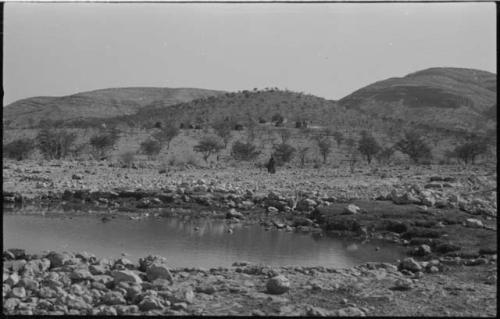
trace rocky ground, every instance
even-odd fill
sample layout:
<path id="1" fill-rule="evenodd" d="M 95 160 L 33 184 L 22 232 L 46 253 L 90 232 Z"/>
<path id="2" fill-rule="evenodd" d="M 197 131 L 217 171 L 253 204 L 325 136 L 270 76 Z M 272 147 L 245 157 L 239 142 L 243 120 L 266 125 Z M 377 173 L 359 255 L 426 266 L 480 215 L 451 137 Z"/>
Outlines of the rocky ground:
<path id="1" fill-rule="evenodd" d="M 361 168 L 352 174 L 343 169 L 282 169 L 273 175 L 257 169 L 164 169 L 152 163 L 136 169 L 120 168 L 108 162 L 6 162 L 3 167 L 4 208 L 21 207 L 28 204 L 99 208 L 111 215 L 131 210 L 138 214 L 181 206 L 177 213 L 217 216 L 232 222 L 259 222 L 265 226 L 291 231 L 324 231 L 346 236 L 387 239 L 407 247 L 409 257 L 396 265 L 370 264 L 342 270 L 298 267 L 278 268 L 242 263 L 228 269 L 168 269 L 168 260 L 150 256 L 137 265 L 125 260 L 99 260 L 87 253 L 73 254 L 52 253 L 44 256 L 28 256 L 19 249 L 4 253 L 4 314 L 120 314 L 259 315 L 444 315 L 496 316 L 496 168 L 418 167 Z"/>

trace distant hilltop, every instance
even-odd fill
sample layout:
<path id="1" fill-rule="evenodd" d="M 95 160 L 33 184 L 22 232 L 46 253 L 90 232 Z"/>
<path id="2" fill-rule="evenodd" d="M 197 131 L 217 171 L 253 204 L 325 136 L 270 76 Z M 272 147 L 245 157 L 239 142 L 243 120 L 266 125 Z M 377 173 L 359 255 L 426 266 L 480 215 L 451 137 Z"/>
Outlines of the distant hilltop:
<path id="1" fill-rule="evenodd" d="M 479 129 L 496 127 L 496 109 L 497 75 L 489 72 L 471 69 L 441 67 L 428 69 L 412 73 L 400 78 L 389 78 L 364 87 L 337 101 L 328 100 L 312 95 L 275 89 L 255 90 L 236 92 L 229 92 L 189 88 L 161 88 L 143 87 L 106 89 L 80 93 L 62 97 L 34 97 L 17 101 L 4 108 L 4 125 L 9 128 L 35 127 L 42 119 L 61 120 L 67 122 L 99 120 L 114 123 L 125 121 L 139 125 L 144 125 L 154 121 L 198 122 L 204 124 L 221 117 L 229 117 L 238 120 L 250 117 L 257 121 L 261 119 L 269 121 L 273 114 L 279 113 L 285 116 L 292 126 L 295 121 L 304 120 L 321 125 L 356 125 L 368 128 L 375 126 L 373 121 L 397 123 L 403 128 L 406 124 L 426 127 L 428 129 L 473 131 Z"/>

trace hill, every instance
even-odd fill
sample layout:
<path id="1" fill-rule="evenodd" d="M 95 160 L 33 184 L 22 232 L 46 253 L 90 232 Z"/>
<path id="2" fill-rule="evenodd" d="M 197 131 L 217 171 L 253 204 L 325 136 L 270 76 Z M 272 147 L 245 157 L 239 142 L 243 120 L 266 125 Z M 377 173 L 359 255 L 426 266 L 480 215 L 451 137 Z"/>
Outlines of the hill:
<path id="1" fill-rule="evenodd" d="M 401 78 L 392 78 L 377 82 L 360 89 L 340 100 L 338 104 L 349 109 L 355 109 L 375 117 L 406 120 L 414 124 L 451 130 L 458 130 L 473 131 L 496 127 L 496 117 L 491 117 L 492 114 L 496 114 L 496 92 L 497 81 L 496 74 L 480 70 L 456 68 L 431 68 L 407 75 Z"/>
<path id="2" fill-rule="evenodd" d="M 4 107 L 3 112 L 4 125 L 14 128 L 35 126 L 44 119 L 56 120 L 71 120 L 91 117 L 100 118 L 106 118 L 135 113 L 144 106 L 153 104 L 167 106 L 189 101 L 195 99 L 217 95 L 224 92 L 219 91 L 191 88 L 165 88 L 143 87 L 132 87 L 128 88 L 112 88 L 79 93 L 67 96 L 57 97 L 35 97 L 19 100 Z"/>

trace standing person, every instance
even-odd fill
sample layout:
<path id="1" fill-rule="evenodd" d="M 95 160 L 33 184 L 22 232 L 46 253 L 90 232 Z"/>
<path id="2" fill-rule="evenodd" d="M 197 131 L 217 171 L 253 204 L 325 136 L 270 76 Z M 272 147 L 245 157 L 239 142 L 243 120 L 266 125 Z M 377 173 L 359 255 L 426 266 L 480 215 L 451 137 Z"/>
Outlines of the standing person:
<path id="1" fill-rule="evenodd" d="M 274 174 L 276 172 L 275 165 L 275 161 L 273 156 L 271 154 L 271 157 L 267 165 L 268 172 L 271 174 Z"/>

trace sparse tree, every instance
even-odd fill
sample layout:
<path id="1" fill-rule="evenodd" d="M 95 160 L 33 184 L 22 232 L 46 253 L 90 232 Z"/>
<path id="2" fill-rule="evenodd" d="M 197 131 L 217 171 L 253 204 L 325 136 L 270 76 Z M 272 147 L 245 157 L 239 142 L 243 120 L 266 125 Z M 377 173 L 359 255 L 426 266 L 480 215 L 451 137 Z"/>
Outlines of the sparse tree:
<path id="1" fill-rule="evenodd" d="M 290 145 L 282 143 L 275 146 L 274 149 L 273 156 L 276 162 L 276 165 L 281 166 L 291 161 L 295 155 L 296 149 Z"/>
<path id="2" fill-rule="evenodd" d="M 161 143 L 161 144 L 166 143 L 167 149 L 167 151 L 170 147 L 170 144 L 173 139 L 178 135 L 180 131 L 177 127 L 177 126 L 172 123 L 167 123 L 164 128 L 160 128 L 160 131 L 156 132 L 153 136 L 157 141 Z"/>
<path id="3" fill-rule="evenodd" d="M 316 138 L 316 142 L 320 153 L 323 158 L 323 163 L 325 164 L 327 161 L 328 156 L 331 152 L 331 146 L 332 148 L 331 142 L 328 136 L 320 136 Z"/>
<path id="4" fill-rule="evenodd" d="M 233 121 L 228 121 L 220 119 L 218 120 L 212 124 L 212 127 L 217 135 L 222 139 L 224 144 L 224 148 L 226 148 L 231 138 L 231 132 L 234 125 Z"/>
<path id="5" fill-rule="evenodd" d="M 111 132 L 106 132 L 94 135 L 90 140 L 89 144 L 93 147 L 95 157 L 104 158 L 110 150 L 112 150 L 119 138 L 119 135 L 114 131 L 109 131 Z"/>
<path id="6" fill-rule="evenodd" d="M 231 151 L 231 155 L 235 160 L 242 161 L 251 161 L 255 159 L 260 153 L 260 151 L 257 151 L 257 147 L 254 145 L 250 143 L 245 143 L 238 141 L 233 144 Z"/>
<path id="7" fill-rule="evenodd" d="M 28 138 L 22 138 L 11 142 L 3 146 L 3 153 L 5 157 L 9 158 L 13 158 L 19 161 L 23 160 L 28 158 L 31 153 L 33 152 L 35 144 L 33 140 Z"/>
<path id="8" fill-rule="evenodd" d="M 307 156 L 308 153 L 310 148 L 308 147 L 303 146 L 298 148 L 298 154 L 300 161 L 300 165 L 302 169 L 303 167 L 304 169 Z"/>
<path id="9" fill-rule="evenodd" d="M 221 140 L 215 136 L 210 136 L 210 135 L 202 138 L 197 145 L 194 146 L 193 150 L 202 154 L 203 159 L 208 163 L 208 159 L 211 155 L 219 153 L 224 147 L 223 142 L 219 141 Z"/>
<path id="10" fill-rule="evenodd" d="M 372 159 L 377 153 L 381 151 L 381 147 L 373 136 L 366 131 L 362 131 L 360 141 L 359 139 L 358 145 L 358 149 L 362 155 L 366 158 L 368 164 L 371 164 Z"/>
<path id="11" fill-rule="evenodd" d="M 461 161 L 465 164 L 473 164 L 477 156 L 487 153 L 488 147 L 487 140 L 483 138 L 474 138 L 474 139 L 464 143 L 458 146 L 454 149 L 452 154 Z"/>
<path id="12" fill-rule="evenodd" d="M 408 156 L 414 163 L 418 163 L 422 161 L 422 159 L 430 160 L 432 157 L 431 149 L 428 145 L 416 131 L 408 131 L 400 141 L 396 143 L 395 148 Z"/>
<path id="13" fill-rule="evenodd" d="M 336 142 L 338 147 L 340 147 L 344 139 L 344 137 L 342 133 L 338 131 L 335 131 L 333 134 L 333 136 Z"/>
<path id="14" fill-rule="evenodd" d="M 70 149 L 76 139 L 76 134 L 69 132 L 65 130 L 55 130 L 48 127 L 43 127 L 36 137 L 36 142 L 41 153 L 47 159 L 59 159 L 64 158 L 70 153 Z"/>

